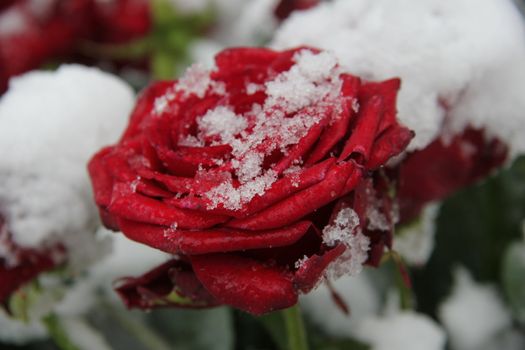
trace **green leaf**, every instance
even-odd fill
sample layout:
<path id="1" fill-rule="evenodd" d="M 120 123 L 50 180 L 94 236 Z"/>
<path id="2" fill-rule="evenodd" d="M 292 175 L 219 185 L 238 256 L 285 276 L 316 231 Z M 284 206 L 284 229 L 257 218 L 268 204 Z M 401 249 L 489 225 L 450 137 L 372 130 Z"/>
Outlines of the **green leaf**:
<path id="1" fill-rule="evenodd" d="M 182 350 L 205 350 L 209 349 L 220 350 L 232 350 L 234 345 L 233 322 L 230 309 L 224 307 L 198 310 L 186 309 L 160 309 L 154 310 L 146 316 L 147 321 L 163 338 L 167 340 L 173 349 Z"/>
<path id="2" fill-rule="evenodd" d="M 521 242 L 517 242 L 510 244 L 505 253 L 502 265 L 502 281 L 505 293 L 512 310 L 515 316 L 521 323 L 525 325 L 525 243 Z"/>
<path id="3" fill-rule="evenodd" d="M 161 50 L 154 52 L 152 57 L 151 66 L 152 73 L 155 79 L 173 79 L 176 73 L 176 61 L 169 52 Z"/>

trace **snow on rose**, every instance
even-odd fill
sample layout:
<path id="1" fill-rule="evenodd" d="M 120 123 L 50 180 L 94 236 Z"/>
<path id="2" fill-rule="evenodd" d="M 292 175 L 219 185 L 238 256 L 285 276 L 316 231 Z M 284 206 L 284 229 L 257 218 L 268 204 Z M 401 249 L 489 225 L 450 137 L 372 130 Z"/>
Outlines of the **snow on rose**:
<path id="1" fill-rule="evenodd" d="M 216 56 L 216 69 L 209 72 L 193 66 L 181 80 L 156 83 L 143 92 L 131 116 L 130 123 L 119 143 L 101 150 L 91 161 L 89 167 L 97 203 L 106 226 L 120 230 L 130 238 L 175 255 L 174 260 L 142 277 L 125 281 L 118 289 L 129 306 L 149 308 L 159 305 L 204 306 L 227 304 L 257 314 L 295 305 L 299 292 L 309 292 L 325 275 L 359 271 L 346 265 L 377 264 L 385 246 L 391 246 L 391 230 L 394 223 L 390 198 L 373 187 L 386 186 L 381 179 L 374 179 L 374 172 L 392 157 L 402 152 L 412 137 L 413 133 L 396 122 L 395 100 L 400 80 L 394 79 L 383 82 L 367 82 L 342 71 L 331 54 L 308 48 L 299 48 L 281 52 L 255 49 L 227 49 Z M 371 227 L 366 218 L 372 206 L 385 218 L 385 227 Z M 148 286 L 157 286 L 164 281 L 161 289 L 149 290 Z"/>

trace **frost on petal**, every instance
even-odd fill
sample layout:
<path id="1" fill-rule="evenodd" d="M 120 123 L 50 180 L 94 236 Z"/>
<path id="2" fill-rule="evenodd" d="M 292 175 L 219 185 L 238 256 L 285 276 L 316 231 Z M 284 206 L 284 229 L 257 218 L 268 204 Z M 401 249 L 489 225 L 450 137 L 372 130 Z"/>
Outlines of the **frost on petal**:
<path id="1" fill-rule="evenodd" d="M 291 69 L 278 75 L 273 81 L 266 83 L 266 91 L 268 98 L 265 103 L 265 109 L 270 109 L 278 106 L 288 113 L 296 112 L 298 110 L 321 100 L 334 90 L 332 85 L 339 83 L 337 76 L 333 74 L 335 70 L 337 61 L 334 55 L 327 52 L 318 53 L 314 53 L 308 50 L 303 50 L 296 54 L 294 58 L 296 63 Z M 331 78 L 333 81 L 326 81 Z"/>
<path id="2" fill-rule="evenodd" d="M 261 89 L 268 95 L 263 106 L 254 104 L 251 110 L 244 115 L 237 115 L 230 106 L 217 106 L 196 119 L 198 131 L 196 137 L 184 138 L 183 143 L 205 144 L 210 141 L 212 145 L 229 144 L 232 148 L 232 157 L 231 164 L 239 183 L 236 187 L 231 181 L 224 182 L 204 194 L 210 201 L 208 209 L 216 208 L 221 202 L 226 209 L 238 210 L 257 195 L 262 195 L 277 179 L 277 175 L 271 170 L 263 170 L 263 160 L 278 151 L 285 155 L 317 124 L 321 122 L 321 117 L 331 106 L 329 100 L 339 94 L 341 87 L 336 58 L 328 52 L 317 53 L 307 49 L 297 51 L 293 58 L 294 63 L 290 69 L 277 75 L 263 85 L 252 87 L 248 93 L 253 92 L 253 89 Z"/>
<path id="3" fill-rule="evenodd" d="M 328 246 L 333 246 L 339 243 L 344 244 L 346 248 L 345 252 L 330 265 L 327 275 L 328 279 L 336 279 L 344 275 L 349 275 L 354 276 L 360 273 L 364 264 L 368 257 L 368 251 L 370 248 L 370 240 L 362 232 L 360 226 L 359 218 L 356 212 L 350 208 L 343 208 L 338 213 L 332 224 L 326 226 L 323 230 L 323 242 Z"/>

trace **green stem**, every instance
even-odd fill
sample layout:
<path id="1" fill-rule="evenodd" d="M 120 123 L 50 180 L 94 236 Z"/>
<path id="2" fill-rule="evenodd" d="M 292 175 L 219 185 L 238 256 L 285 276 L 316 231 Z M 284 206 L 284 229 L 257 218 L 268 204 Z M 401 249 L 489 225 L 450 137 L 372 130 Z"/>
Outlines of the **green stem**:
<path id="1" fill-rule="evenodd" d="M 80 350 L 78 346 L 72 341 L 61 323 L 59 318 L 55 314 L 51 314 L 42 319 L 50 337 L 55 343 L 59 349 L 64 350 Z"/>
<path id="2" fill-rule="evenodd" d="M 306 334 L 303 321 L 300 310 L 298 305 L 297 305 L 290 308 L 283 310 L 282 313 L 285 322 L 287 333 L 288 342 L 288 346 L 289 350 L 308 350 L 308 346 L 307 341 Z"/>
<path id="3" fill-rule="evenodd" d="M 150 350 L 168 350 L 171 348 L 167 342 L 154 330 L 149 327 L 140 320 L 127 313 L 121 311 L 109 304 L 103 303 L 104 306 L 114 320 L 137 339 Z"/>

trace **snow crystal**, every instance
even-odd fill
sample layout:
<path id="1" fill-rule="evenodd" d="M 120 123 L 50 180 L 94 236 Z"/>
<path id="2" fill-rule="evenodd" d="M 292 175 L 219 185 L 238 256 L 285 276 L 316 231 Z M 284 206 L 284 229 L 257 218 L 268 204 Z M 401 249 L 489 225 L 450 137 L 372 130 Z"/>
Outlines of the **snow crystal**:
<path id="1" fill-rule="evenodd" d="M 328 273 L 328 279 L 336 279 L 346 274 L 354 276 L 359 274 L 365 261 L 367 260 L 370 247 L 370 239 L 361 233 L 359 218 L 356 212 L 350 208 L 344 208 L 339 211 L 332 225 L 327 225 L 323 230 L 323 242 L 329 246 L 334 246 L 339 243 L 343 243 L 346 247 L 346 249 L 342 256 L 337 259 L 330 266 Z"/>
<path id="2" fill-rule="evenodd" d="M 336 65 L 336 60 L 334 55 L 328 52 L 322 52 L 317 54 L 305 49 L 296 54 L 294 58 L 296 64 L 286 71 L 277 76 L 274 80 L 266 83 L 266 92 L 268 97 L 265 103 L 265 108 L 270 109 L 276 106 L 283 108 L 286 113 L 291 113 L 320 101 L 327 97 L 329 93 L 340 90 L 334 88 L 334 84 L 341 84 L 337 80 L 339 75 L 334 72 Z"/>
<path id="3" fill-rule="evenodd" d="M 40 247 L 44 242 L 59 241 L 72 250 L 80 249 L 91 254 L 98 250 L 98 245 L 90 246 L 98 218 L 96 207 L 92 202 L 92 195 L 85 164 L 93 154 L 103 146 L 116 140 L 125 126 L 134 101 L 133 93 L 130 87 L 119 79 L 96 69 L 75 65 L 61 67 L 55 72 L 32 72 L 10 81 L 9 89 L 0 101 L 0 196 L 0 207 L 6 218 L 15 243 L 25 247 Z"/>
<path id="4" fill-rule="evenodd" d="M 458 268 L 455 272 L 455 284 L 452 293 L 439 308 L 439 318 L 449 335 L 451 343 L 455 349 L 462 350 L 472 350 L 482 348 L 486 342 L 511 325 L 511 317 L 496 289 L 493 285 L 483 285 L 474 281 L 468 271 L 464 268 Z"/>
<path id="5" fill-rule="evenodd" d="M 188 96 L 193 94 L 200 98 L 203 98 L 208 89 L 212 85 L 212 81 L 210 78 L 209 72 L 202 64 L 196 63 L 189 67 L 186 71 L 184 75 L 179 79 L 177 84 L 175 88 L 175 91 L 183 93 L 183 96 Z"/>
<path id="6" fill-rule="evenodd" d="M 417 222 L 401 228 L 396 234 L 393 245 L 393 249 L 400 254 L 407 263 L 411 265 L 419 266 L 423 265 L 427 262 L 431 255 L 435 244 L 434 239 L 436 229 L 436 225 L 435 221 L 439 212 L 440 204 L 434 203 L 426 206 L 423 210 L 420 218 Z"/>
<path id="7" fill-rule="evenodd" d="M 246 92 L 248 95 L 252 95 L 256 93 L 256 92 L 261 90 L 261 86 L 257 84 L 253 83 L 248 83 L 246 87 Z"/>
<path id="8" fill-rule="evenodd" d="M 170 91 L 169 91 L 164 95 L 160 96 L 154 100 L 154 113 L 157 114 L 161 114 L 166 111 L 167 108 L 170 102 L 174 100 L 175 96 L 175 94 Z"/>
<path id="9" fill-rule="evenodd" d="M 357 338 L 371 345 L 371 350 L 441 350 L 445 349 L 446 338 L 445 333 L 432 319 L 423 314 L 416 313 L 412 311 L 406 311 L 381 317 L 370 317 L 358 325 L 355 334 Z"/>
<path id="10" fill-rule="evenodd" d="M 273 48 L 282 49 L 307 44 L 334 52 L 344 70 L 371 80 L 381 80 L 398 76 L 402 78 L 403 84 L 398 97 L 399 120 L 417 133 L 407 149 L 416 150 L 426 146 L 441 133 L 443 124 L 450 134 L 459 132 L 468 124 L 488 127 L 492 133 L 510 143 L 514 152 L 525 152 L 525 114 L 521 112 L 525 107 L 525 38 L 522 18 L 510 0 L 460 0 L 452 2 L 428 0 L 417 1 L 405 0 L 394 1 L 386 0 L 336 0 L 323 3 L 313 9 L 296 13 L 283 23 L 272 43 Z"/>
<path id="11" fill-rule="evenodd" d="M 220 144 L 226 144 L 231 143 L 235 136 L 245 129 L 247 126 L 246 120 L 241 116 L 234 113 L 232 109 L 224 106 L 219 106 L 214 109 L 210 110 L 203 116 L 198 119 L 199 130 L 206 136 L 220 135 Z"/>
<path id="12" fill-rule="evenodd" d="M 212 209 L 222 202 L 226 209 L 239 209 L 256 195 L 262 195 L 277 179 L 277 174 L 270 170 L 263 169 L 264 159 L 275 151 L 279 151 L 286 156 L 290 147 L 298 143 L 314 125 L 320 122 L 320 117 L 327 108 L 331 107 L 328 97 L 339 93 L 341 86 L 338 76 L 337 63 L 334 56 L 328 53 L 314 53 L 309 50 L 303 50 L 294 57 L 295 63 L 289 70 L 280 74 L 264 85 L 256 86 L 257 89 L 265 89 L 267 96 L 264 106 L 254 104 L 251 110 L 242 115 L 237 115 L 231 107 L 222 105 L 208 111 L 197 119 L 197 135 L 190 135 L 183 137 L 180 144 L 214 145 L 227 144 L 232 148 L 231 166 L 239 182 L 235 187 L 231 179 L 220 184 L 204 195 L 211 201 L 207 208 Z M 291 166 L 298 166 L 297 162 Z"/>

